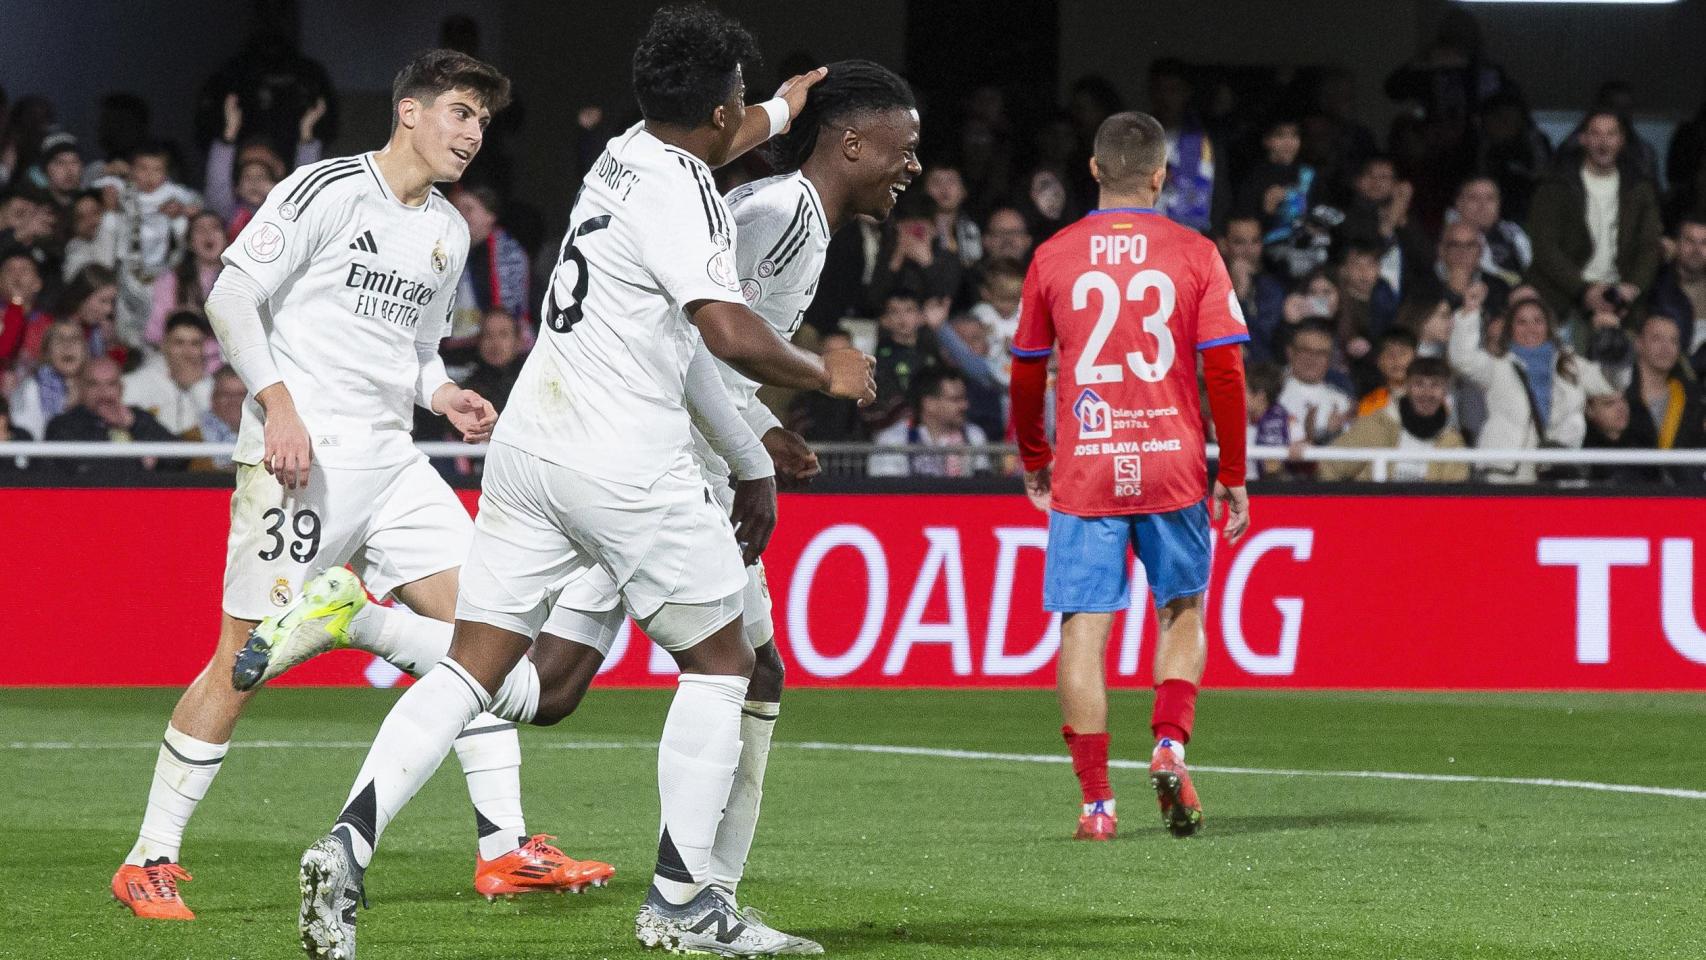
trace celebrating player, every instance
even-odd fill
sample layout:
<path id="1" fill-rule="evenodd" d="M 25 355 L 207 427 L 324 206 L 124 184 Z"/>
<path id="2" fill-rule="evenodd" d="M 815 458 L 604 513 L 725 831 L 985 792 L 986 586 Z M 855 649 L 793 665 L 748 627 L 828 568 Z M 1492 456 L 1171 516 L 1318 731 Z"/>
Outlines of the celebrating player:
<path id="1" fill-rule="evenodd" d="M 539 677 L 524 660 L 564 585 L 596 568 L 612 579 L 629 614 L 676 659 L 682 675 L 659 742 L 659 789 L 662 813 L 658 865 L 636 928 L 643 943 L 767 956 L 791 947 L 789 938 L 756 922 L 710 885 L 712 847 L 740 756 L 740 717 L 755 659 L 739 623 L 747 577 L 736 533 L 693 461 L 687 382 L 715 371 L 701 345 L 758 381 L 868 401 L 874 398 L 873 359 L 852 349 L 816 356 L 793 347 L 742 301 L 733 251 L 737 231 L 727 205 L 712 187 L 711 168 L 776 134 L 803 105 L 806 88 L 822 71 L 791 81 L 780 98 L 746 110 L 740 64 L 754 53 L 751 37 L 734 22 L 702 6 L 659 10 L 634 55 L 634 86 L 645 120 L 612 140 L 582 182 L 542 313 L 549 329 L 528 359 L 492 442 L 449 655 L 399 700 L 382 726 L 332 833 L 303 854 L 301 933 L 311 954 L 351 959 L 361 881 L 383 829 L 431 773 L 468 721 L 489 708 L 510 719 L 532 720 L 539 707 Z M 774 480 L 752 474 L 736 493 L 736 510 L 752 518 L 748 540 L 774 520 Z M 725 393 L 722 411 L 740 423 Z"/>
<path id="2" fill-rule="evenodd" d="M 410 62 L 394 81 L 394 132 L 384 150 L 304 166 L 278 185 L 230 249 L 206 307 L 226 354 L 249 389 L 234 459 L 241 465 L 232 504 L 219 643 L 209 664 L 180 698 L 164 735 L 139 839 L 111 882 L 114 895 L 141 917 L 194 919 L 177 892 L 177 880 L 190 878 L 177 863 L 184 827 L 216 775 L 249 694 L 231 688 L 240 648 L 265 651 L 273 638 L 298 640 L 297 620 L 338 621 L 351 641 L 412 673 L 431 665 L 448 640 L 461 563 L 473 532 L 465 509 L 410 441 L 413 403 L 444 413 L 470 443 L 488 438 L 496 418 L 490 403 L 451 382 L 436 354 L 468 248 L 468 228 L 432 183 L 457 180 L 480 148 L 484 125 L 510 99 L 508 79 L 478 60 L 451 51 L 431 51 Z M 565 889 L 608 877 L 608 865 L 575 863 L 540 837 L 527 838 L 520 805 L 519 746 L 513 726 L 488 715 L 466 724 L 456 742 L 481 834 L 475 884 L 483 890 Z M 303 589 L 311 570 L 354 562 L 376 594 L 394 593 L 409 609 L 365 605 L 358 582 L 344 571 Z"/>
<path id="3" fill-rule="evenodd" d="M 1196 354 L 1200 352 L 1221 454 L 1213 499 L 1230 507 L 1224 535 L 1235 543 L 1250 523 L 1244 479 L 1245 417 L 1241 344 L 1250 338 L 1227 272 L 1213 242 L 1153 210 L 1165 176 L 1166 138 L 1157 120 L 1142 113 L 1117 113 L 1101 123 L 1089 167 L 1100 188 L 1099 207 L 1039 247 L 1025 281 L 1010 390 L 1027 494 L 1050 517 L 1043 604 L 1063 615 L 1058 680 L 1066 740 L 1084 797 L 1077 838 L 1112 840 L 1118 827 L 1109 779 L 1104 654 L 1114 611 L 1127 608 L 1130 594 L 1128 545 L 1134 549 L 1146 572 L 1162 631 L 1154 661 L 1153 750 L 1150 769 L 1164 824 L 1176 836 L 1189 836 L 1201 826 L 1202 810 L 1184 764 L 1206 652 L 1201 607 L 1211 568 L 1204 436 L 1196 376 Z M 1053 468 L 1043 418 L 1049 354 L 1060 346 L 1055 437 L 1061 456 Z"/>

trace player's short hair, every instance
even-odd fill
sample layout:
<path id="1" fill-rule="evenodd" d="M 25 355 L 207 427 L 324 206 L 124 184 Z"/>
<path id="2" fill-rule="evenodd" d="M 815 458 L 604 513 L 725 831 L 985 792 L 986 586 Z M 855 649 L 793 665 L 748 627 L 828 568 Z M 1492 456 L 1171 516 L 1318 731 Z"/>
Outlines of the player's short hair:
<path id="1" fill-rule="evenodd" d="M 898 109 L 916 109 L 916 99 L 908 83 L 888 68 L 869 60 L 853 59 L 829 63 L 827 75 L 808 91 L 805 106 L 786 132 L 773 140 L 769 148 L 770 159 L 778 172 L 790 172 L 799 168 L 815 149 L 821 130 L 851 122 L 856 116 Z"/>
<path id="2" fill-rule="evenodd" d="M 211 336 L 212 332 L 207 320 L 198 312 L 191 310 L 180 310 L 168 315 L 164 325 L 164 333 L 168 335 L 173 331 L 182 327 L 188 327 L 196 330 L 207 336 Z"/>
<path id="3" fill-rule="evenodd" d="M 509 105 L 511 99 L 510 80 L 494 67 L 472 56 L 450 49 L 432 49 L 421 52 L 404 65 L 393 80 L 392 89 L 393 125 L 396 117 L 396 107 L 405 99 L 413 99 L 428 103 L 453 90 L 462 89 L 471 91 L 482 105 L 495 114 Z"/>
<path id="4" fill-rule="evenodd" d="M 1445 358 L 1434 356 L 1418 357 L 1411 361 L 1406 370 L 1406 378 L 1430 377 L 1449 381 L 1451 377 L 1451 368 Z"/>
<path id="5" fill-rule="evenodd" d="M 1253 394 L 1259 393 L 1266 397 L 1270 405 L 1276 401 L 1284 385 L 1285 373 L 1283 368 L 1271 361 L 1260 361 L 1249 366 L 1246 371 L 1246 391 Z"/>
<path id="6" fill-rule="evenodd" d="M 1166 134 L 1160 123 L 1150 115 L 1134 111 L 1111 114 L 1100 126 L 1094 139 L 1094 154 L 1102 184 L 1113 187 L 1134 185 L 1148 178 L 1165 163 L 1167 151 Z"/>
<path id="7" fill-rule="evenodd" d="M 749 33 L 735 20 L 701 3 L 660 7 L 654 14 L 632 57 L 632 82 L 642 115 L 649 121 L 692 127 L 708 122 L 715 108 L 725 103 L 739 81 L 737 70 L 743 62 L 757 59 L 757 45 Z"/>

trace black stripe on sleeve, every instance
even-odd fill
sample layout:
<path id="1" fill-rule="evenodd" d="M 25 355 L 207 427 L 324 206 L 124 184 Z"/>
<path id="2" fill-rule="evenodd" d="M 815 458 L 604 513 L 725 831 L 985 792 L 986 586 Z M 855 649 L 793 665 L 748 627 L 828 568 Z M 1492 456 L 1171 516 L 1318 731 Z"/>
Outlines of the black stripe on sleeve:
<path id="1" fill-rule="evenodd" d="M 702 207 L 707 223 L 708 233 L 715 238 L 718 232 L 717 221 L 712 211 L 712 207 L 703 183 L 695 174 L 694 180 L 699 189 Z M 694 168 L 684 159 L 677 157 L 678 163 L 692 174 Z"/>
<path id="2" fill-rule="evenodd" d="M 298 218 L 303 213 L 317 196 L 327 187 L 340 180 L 359 175 L 362 171 L 359 167 L 332 177 L 327 178 L 320 183 L 298 203 Z"/>
<path id="3" fill-rule="evenodd" d="M 330 162 L 306 177 L 297 185 L 286 199 L 286 202 L 296 202 L 315 184 L 330 175 L 338 172 L 357 169 L 360 165 L 359 158 L 354 157 Z"/>

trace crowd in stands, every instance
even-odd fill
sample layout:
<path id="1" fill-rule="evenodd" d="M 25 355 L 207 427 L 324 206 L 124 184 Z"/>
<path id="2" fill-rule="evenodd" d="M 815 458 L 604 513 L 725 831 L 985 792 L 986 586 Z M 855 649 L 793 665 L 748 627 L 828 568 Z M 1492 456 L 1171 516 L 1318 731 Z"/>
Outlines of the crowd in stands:
<path id="1" fill-rule="evenodd" d="M 1352 75 L 1336 68 L 1298 70 L 1289 82 L 1253 89 L 1217 72 L 1163 58 L 1148 66 L 1145 102 L 1127 104 L 1104 78 L 1082 77 L 1057 109 L 1019 109 L 995 86 L 948 104 L 926 97 L 924 174 L 886 224 L 853 223 L 836 236 L 799 341 L 810 349 L 851 342 L 877 356 L 878 402 L 862 408 L 816 395 L 761 394 L 788 426 L 811 440 L 954 448 L 1006 442 L 1009 357 L 1027 265 L 1034 246 L 1096 205 L 1087 162 L 1093 133 L 1106 115 L 1131 107 L 1155 114 L 1169 134 L 1168 178 L 1158 212 L 1216 239 L 1250 330 L 1247 363 L 1250 439 L 1289 454 L 1250 462 L 1252 478 L 1371 479 L 1371 463 L 1305 461 L 1306 447 L 1684 449 L 1706 446 L 1706 107 L 1674 128 L 1664 157 L 1636 133 L 1634 91 L 1608 80 L 1571 134 L 1552 143 L 1532 118 L 1523 89 L 1482 48 L 1472 17 L 1455 9 L 1426 49 L 1385 78 L 1397 117 L 1381 137 L 1356 116 Z M 187 152 L 149 139 L 147 105 L 126 93 L 102 101 L 99 144 L 84 144 L 56 127 L 54 103 L 36 95 L 0 103 L 0 435 L 36 439 L 232 438 L 243 394 L 201 312 L 225 247 L 289 168 L 321 158 L 337 128 L 337 97 L 322 69 L 281 38 L 260 36 L 207 84 L 196 112 L 207 143 Z M 452 200 L 469 224 L 473 244 L 443 355 L 452 375 L 502 406 L 538 331 L 533 307 L 554 251 L 535 207 L 509 189 L 500 128 Z M 1388 480 L 1523 482 L 1554 478 L 1706 486 L 1706 469 L 1407 462 L 1387 472 Z M 873 454 L 870 475 L 966 476 L 1012 472 L 1012 459 L 982 451 Z M 574 154 L 585 165 L 633 112 L 582 108 Z M 768 172 L 757 155 L 721 171 L 725 189 Z M 478 44 L 472 20 L 451 18 L 445 42 Z M 446 425 L 422 412 L 416 436 L 443 440 Z M 132 469 L 223 468 L 229 464 L 136 463 Z"/>

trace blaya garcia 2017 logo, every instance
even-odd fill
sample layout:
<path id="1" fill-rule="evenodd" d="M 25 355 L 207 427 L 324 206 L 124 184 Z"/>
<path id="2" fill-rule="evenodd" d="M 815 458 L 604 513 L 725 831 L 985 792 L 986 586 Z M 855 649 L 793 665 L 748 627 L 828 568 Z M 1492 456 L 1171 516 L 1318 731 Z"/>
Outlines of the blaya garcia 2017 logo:
<path id="1" fill-rule="evenodd" d="M 1111 406 L 1092 389 L 1085 388 L 1074 404 L 1073 411 L 1079 422 L 1079 440 L 1111 438 L 1113 431 Z"/>

